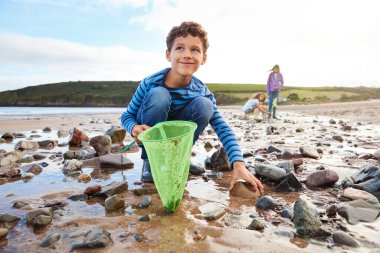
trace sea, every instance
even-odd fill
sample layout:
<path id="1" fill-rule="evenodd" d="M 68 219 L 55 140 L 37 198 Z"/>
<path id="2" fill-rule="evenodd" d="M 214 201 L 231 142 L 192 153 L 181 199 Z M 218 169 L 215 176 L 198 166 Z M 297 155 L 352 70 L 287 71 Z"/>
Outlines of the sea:
<path id="1" fill-rule="evenodd" d="M 54 117 L 57 115 L 85 115 L 108 114 L 120 114 L 127 109 L 124 107 L 65 107 L 0 107 L 0 119 L 33 119 Z"/>

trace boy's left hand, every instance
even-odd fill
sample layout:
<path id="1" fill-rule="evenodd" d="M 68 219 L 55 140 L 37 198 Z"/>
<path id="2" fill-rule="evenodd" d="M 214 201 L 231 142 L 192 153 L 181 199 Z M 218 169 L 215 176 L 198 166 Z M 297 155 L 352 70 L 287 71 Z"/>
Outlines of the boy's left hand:
<path id="1" fill-rule="evenodd" d="M 236 161 L 238 162 L 234 162 L 233 166 L 234 168 L 232 178 L 230 184 L 229 190 L 231 190 L 235 184 L 237 180 L 242 179 L 248 182 L 252 185 L 255 190 L 259 190 L 262 195 L 264 191 L 264 188 L 261 182 L 251 173 L 246 169 L 245 164 L 246 163 L 242 162 Z"/>

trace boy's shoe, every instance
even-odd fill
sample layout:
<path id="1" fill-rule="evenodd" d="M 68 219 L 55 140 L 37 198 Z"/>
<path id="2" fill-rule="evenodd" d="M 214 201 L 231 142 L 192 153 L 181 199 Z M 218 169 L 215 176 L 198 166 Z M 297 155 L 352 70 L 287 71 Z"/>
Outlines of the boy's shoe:
<path id="1" fill-rule="evenodd" d="M 151 172 L 150 164 L 148 159 L 144 159 L 143 162 L 141 178 L 141 181 L 145 183 L 150 183 L 154 182 L 153 179 Z"/>
<path id="2" fill-rule="evenodd" d="M 268 114 L 267 118 L 270 119 L 271 118 L 271 114 Z"/>

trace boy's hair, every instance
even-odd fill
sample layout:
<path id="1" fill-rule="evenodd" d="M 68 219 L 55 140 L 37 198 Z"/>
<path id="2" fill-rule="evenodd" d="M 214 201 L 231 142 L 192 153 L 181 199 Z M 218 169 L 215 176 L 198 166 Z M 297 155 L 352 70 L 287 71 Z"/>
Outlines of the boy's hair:
<path id="1" fill-rule="evenodd" d="M 180 24 L 180 26 L 174 26 L 170 31 L 166 39 L 167 49 L 169 51 L 171 51 L 173 44 L 175 39 L 180 36 L 185 37 L 189 34 L 200 39 L 202 43 L 204 53 L 206 52 L 209 46 L 207 35 L 207 33 L 201 25 L 195 22 L 191 21 L 185 21 Z"/>

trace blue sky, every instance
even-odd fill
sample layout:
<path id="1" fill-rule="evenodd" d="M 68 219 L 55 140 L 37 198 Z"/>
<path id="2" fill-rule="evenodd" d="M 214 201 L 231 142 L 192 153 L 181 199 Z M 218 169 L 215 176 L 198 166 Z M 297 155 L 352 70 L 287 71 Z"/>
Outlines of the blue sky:
<path id="1" fill-rule="evenodd" d="M 207 83 L 265 83 L 270 68 L 275 64 L 279 64 L 287 85 L 304 86 L 355 86 L 362 85 L 380 87 L 380 17 L 376 0 L 269 0 L 265 1 L 253 0 L 222 0 L 216 1 L 196 0 L 6 0 L 0 0 L 0 91 L 53 82 L 85 80 L 139 80 L 170 65 L 165 58 L 165 39 L 170 28 L 185 20 L 193 20 L 202 24 L 208 32 L 210 43 L 207 62 L 195 75 Z"/>

